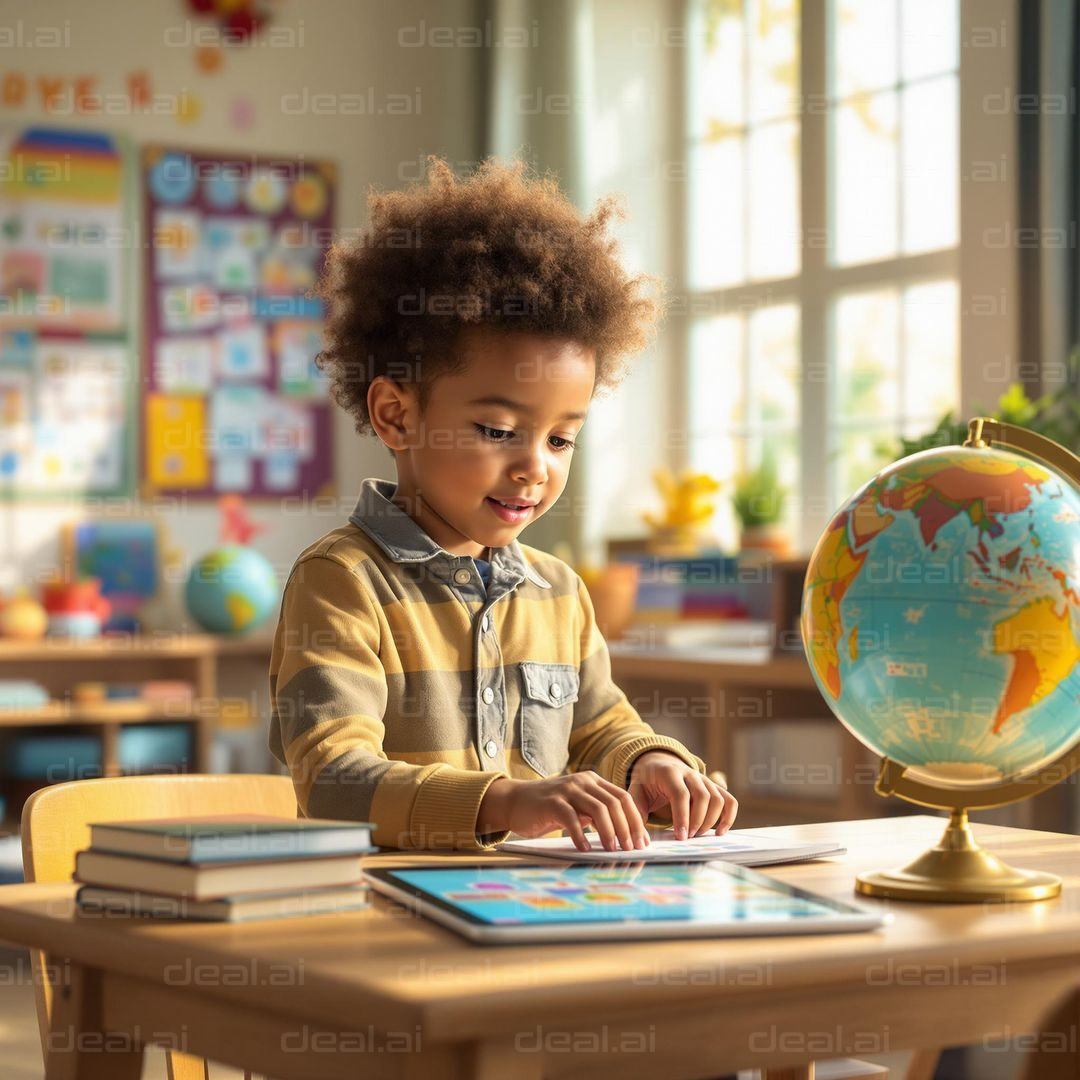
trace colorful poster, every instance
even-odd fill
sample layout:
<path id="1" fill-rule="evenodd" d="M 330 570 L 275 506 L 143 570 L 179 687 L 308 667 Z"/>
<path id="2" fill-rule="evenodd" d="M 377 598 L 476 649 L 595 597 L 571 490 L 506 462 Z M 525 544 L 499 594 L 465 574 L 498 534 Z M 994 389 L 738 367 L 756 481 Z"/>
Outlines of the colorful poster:
<path id="1" fill-rule="evenodd" d="M 0 130 L 0 327 L 21 326 L 42 329 L 123 331 L 125 319 L 125 299 L 130 243 L 124 243 L 126 186 L 123 149 L 117 139 L 105 134 L 34 128 Z"/>
<path id="2" fill-rule="evenodd" d="M 146 227 L 154 242 L 147 254 L 146 356 L 154 358 L 144 381 L 146 491 L 181 492 L 194 497 L 213 497 L 225 491 L 258 497 L 331 492 L 333 477 L 332 418 L 327 382 L 313 360 L 322 346 L 322 304 L 311 295 L 332 237 L 337 170 L 331 162 L 274 158 L 232 158 L 171 148 L 147 147 L 143 152 Z M 182 444 L 183 449 L 159 445 L 163 440 Z"/>
<path id="3" fill-rule="evenodd" d="M 124 493 L 131 486 L 132 407 L 137 380 L 132 365 L 127 296 L 131 280 L 129 149 L 125 140 L 106 134 L 43 128 L 0 128 L 0 413 L 0 487 L 7 496 L 41 497 Z"/>

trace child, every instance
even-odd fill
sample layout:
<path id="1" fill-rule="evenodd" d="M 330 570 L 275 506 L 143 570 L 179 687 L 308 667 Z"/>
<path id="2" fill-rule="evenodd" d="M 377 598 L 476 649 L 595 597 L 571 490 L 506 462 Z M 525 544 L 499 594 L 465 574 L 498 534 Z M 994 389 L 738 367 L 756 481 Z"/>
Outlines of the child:
<path id="1" fill-rule="evenodd" d="M 515 833 L 529 837 L 566 829 L 580 850 L 590 847 L 582 826 L 592 823 L 607 850 L 645 847 L 648 813 L 668 806 L 677 838 L 731 827 L 738 804 L 705 774 L 705 763 L 676 740 L 654 733 L 611 679 L 609 655 L 583 581 L 564 561 L 517 541 L 516 534 L 555 505 L 566 484 L 572 453 L 595 391 L 618 382 L 620 358 L 645 344 L 661 310 L 623 270 L 604 231 L 617 206 L 610 196 L 586 219 L 549 179 L 529 180 L 523 162 L 484 161 L 468 180 L 458 181 L 445 161 L 431 157 L 428 185 L 369 197 L 371 226 L 362 243 L 334 245 L 319 291 L 328 304 L 327 345 L 319 359 L 336 402 L 353 416 L 358 433 L 375 432 L 393 455 L 398 481 L 367 478 L 350 519 L 299 554 L 286 583 L 271 657 L 271 751 L 290 769 L 302 815 L 375 822 L 374 843 L 403 848 L 487 848 Z"/>

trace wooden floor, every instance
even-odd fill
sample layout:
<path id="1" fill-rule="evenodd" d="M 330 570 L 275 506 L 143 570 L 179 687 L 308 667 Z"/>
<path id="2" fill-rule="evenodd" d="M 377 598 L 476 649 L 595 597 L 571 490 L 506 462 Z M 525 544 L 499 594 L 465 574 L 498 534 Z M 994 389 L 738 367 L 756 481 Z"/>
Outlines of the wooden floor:
<path id="1" fill-rule="evenodd" d="M 23 950 L 13 949 L 0 943 L 0 1079 L 5 1080 L 44 1080 L 44 1076 L 28 954 Z M 1019 1074 L 1019 1054 L 969 1052 L 969 1059 L 962 1080 L 1014 1080 Z M 909 1055 L 902 1052 L 880 1055 L 864 1055 L 864 1059 L 889 1067 L 891 1080 L 902 1080 Z M 167 1080 L 165 1057 L 162 1052 L 150 1048 L 146 1054 L 143 1080 Z M 211 1080 L 243 1080 L 244 1072 L 214 1062 L 210 1069 Z M 739 1073 L 740 1080 L 751 1080 L 752 1072 Z M 950 1074 L 949 1080 L 961 1080 L 961 1076 Z"/>

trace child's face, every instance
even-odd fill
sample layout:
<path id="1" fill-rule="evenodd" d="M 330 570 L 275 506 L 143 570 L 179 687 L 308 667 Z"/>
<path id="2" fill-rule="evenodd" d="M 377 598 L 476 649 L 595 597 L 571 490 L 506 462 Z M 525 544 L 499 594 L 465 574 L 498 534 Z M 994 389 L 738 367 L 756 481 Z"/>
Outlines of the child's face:
<path id="1" fill-rule="evenodd" d="M 582 427 L 592 396 L 595 374 L 595 351 L 569 339 L 477 328 L 462 333 L 457 352 L 469 365 L 461 373 L 444 375 L 434 381 L 423 417 L 409 386 L 399 421 L 406 430 L 395 450 L 399 484 L 394 500 L 441 546 L 450 553 L 481 556 L 484 548 L 506 546 L 528 525 L 544 514 L 562 494 L 568 477 L 574 441 Z M 536 504 L 520 514 L 505 510 L 494 501 Z"/>

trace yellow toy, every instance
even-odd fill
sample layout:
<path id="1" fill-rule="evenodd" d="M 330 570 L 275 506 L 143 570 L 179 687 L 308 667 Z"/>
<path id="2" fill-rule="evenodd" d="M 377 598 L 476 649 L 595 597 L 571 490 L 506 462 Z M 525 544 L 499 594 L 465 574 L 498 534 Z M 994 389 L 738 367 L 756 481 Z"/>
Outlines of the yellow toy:
<path id="1" fill-rule="evenodd" d="M 654 471 L 653 478 L 664 502 L 664 512 L 662 518 L 651 512 L 644 512 L 641 516 L 653 531 L 647 546 L 653 553 L 680 555 L 697 553 L 707 538 L 703 532 L 704 525 L 713 518 L 716 503 L 711 497 L 719 491 L 721 484 L 707 473 L 695 473 L 687 469 L 677 477 L 665 466 Z"/>

